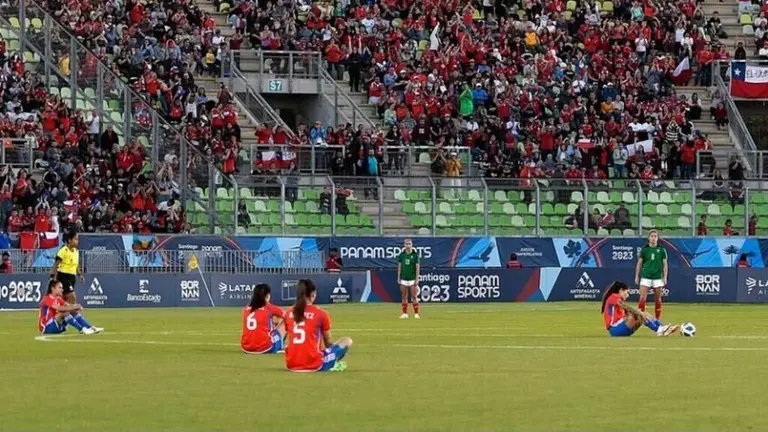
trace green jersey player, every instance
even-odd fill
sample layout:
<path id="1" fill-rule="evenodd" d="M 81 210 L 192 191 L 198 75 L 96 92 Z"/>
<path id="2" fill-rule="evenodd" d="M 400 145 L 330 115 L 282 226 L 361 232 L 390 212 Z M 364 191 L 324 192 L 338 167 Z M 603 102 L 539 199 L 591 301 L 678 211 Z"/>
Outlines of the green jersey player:
<path id="1" fill-rule="evenodd" d="M 401 319 L 408 319 L 408 295 L 410 291 L 414 312 L 414 318 L 419 320 L 419 295 L 420 289 L 419 284 L 420 262 L 418 252 L 413 248 L 413 244 L 410 238 L 404 239 L 404 249 L 398 258 L 398 281 L 401 291 L 401 298 L 402 312 Z"/>
<path id="2" fill-rule="evenodd" d="M 640 285 L 640 297 L 638 307 L 641 311 L 645 311 L 647 295 L 650 288 L 654 288 L 655 306 L 655 315 L 656 319 L 660 319 L 662 310 L 662 289 L 667 285 L 668 271 L 668 257 L 666 249 L 659 245 L 659 237 L 656 230 L 650 230 L 648 238 L 648 244 L 641 249 L 636 267 L 635 278 L 635 283 Z"/>

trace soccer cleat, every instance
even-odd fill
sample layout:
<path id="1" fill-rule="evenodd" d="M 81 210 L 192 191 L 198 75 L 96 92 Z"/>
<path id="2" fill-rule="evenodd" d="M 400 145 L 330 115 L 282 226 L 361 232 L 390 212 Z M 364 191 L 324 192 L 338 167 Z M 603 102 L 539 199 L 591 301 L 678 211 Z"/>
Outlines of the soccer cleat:
<path id="1" fill-rule="evenodd" d="M 104 328 L 93 326 L 91 328 L 96 334 L 100 333 L 104 331 Z"/>
<path id="2" fill-rule="evenodd" d="M 96 332 L 93 328 L 87 327 L 88 328 L 83 328 L 80 332 L 81 334 L 86 335 L 91 335 L 96 334 Z"/>
<path id="3" fill-rule="evenodd" d="M 658 331 L 657 330 L 657 335 L 661 337 L 665 337 L 670 335 L 678 331 L 679 331 L 680 327 L 679 325 L 665 325 L 661 327 L 660 327 Z"/>
<path id="4" fill-rule="evenodd" d="M 335 364 L 330 370 L 332 372 L 343 372 L 346 368 L 346 363 L 342 360 L 338 360 Z"/>
<path id="5" fill-rule="evenodd" d="M 398 318 L 403 319 L 408 319 L 409 317 L 410 316 L 406 313 L 404 313 Z"/>
<path id="6" fill-rule="evenodd" d="M 414 314 L 414 319 L 420 319 L 420 315 L 417 313 L 418 314 Z"/>

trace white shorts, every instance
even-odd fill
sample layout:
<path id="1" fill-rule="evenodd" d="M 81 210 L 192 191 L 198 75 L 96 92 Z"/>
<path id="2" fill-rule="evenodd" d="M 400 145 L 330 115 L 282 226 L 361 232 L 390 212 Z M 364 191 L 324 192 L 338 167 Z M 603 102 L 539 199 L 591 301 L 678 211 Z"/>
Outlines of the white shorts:
<path id="1" fill-rule="evenodd" d="M 399 283 L 402 286 L 411 287 L 416 285 L 416 281 L 412 280 L 400 280 Z"/>
<path id="2" fill-rule="evenodd" d="M 665 286 L 663 280 L 659 279 L 650 279 L 642 278 L 640 281 L 640 286 L 643 286 L 651 288 L 661 288 Z"/>

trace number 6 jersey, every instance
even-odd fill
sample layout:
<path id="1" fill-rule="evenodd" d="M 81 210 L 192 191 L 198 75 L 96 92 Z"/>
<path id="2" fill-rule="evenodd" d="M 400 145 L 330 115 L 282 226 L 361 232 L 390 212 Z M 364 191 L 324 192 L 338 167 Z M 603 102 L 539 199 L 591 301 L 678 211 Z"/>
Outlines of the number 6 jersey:
<path id="1" fill-rule="evenodd" d="M 323 339 L 322 333 L 331 330 L 331 322 L 330 317 L 326 311 L 314 305 L 307 305 L 304 314 L 304 320 L 298 324 L 294 319 L 292 307 L 285 313 L 285 323 L 287 334 L 287 344 L 285 356 L 286 368 L 293 371 L 317 371 L 323 366 L 323 355 L 320 345 Z"/>

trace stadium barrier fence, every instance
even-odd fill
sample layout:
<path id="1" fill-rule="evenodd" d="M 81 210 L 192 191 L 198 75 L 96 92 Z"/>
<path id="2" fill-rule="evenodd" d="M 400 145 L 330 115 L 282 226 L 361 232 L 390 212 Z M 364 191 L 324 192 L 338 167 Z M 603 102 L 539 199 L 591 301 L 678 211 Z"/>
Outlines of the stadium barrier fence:
<path id="1" fill-rule="evenodd" d="M 294 302 L 297 282 L 303 278 L 312 278 L 318 286 L 317 304 L 383 302 L 400 302 L 400 293 L 395 270 L 316 274 L 289 273 L 258 275 L 198 272 L 167 274 L 88 274 L 76 287 L 79 302 L 88 308 L 244 306 L 249 300 L 256 283 L 268 283 L 272 288 L 272 302 L 284 307 Z M 439 269 L 422 271 L 419 286 L 421 303 L 526 302 L 563 301 L 594 301 L 597 309 L 605 287 L 615 280 L 631 281 L 631 273 L 624 269 L 563 268 L 532 268 L 528 269 Z M 666 301 L 682 303 L 768 303 L 768 269 L 742 268 L 689 268 L 670 272 L 668 285 L 663 292 Z M 0 309 L 32 309 L 37 307 L 45 293 L 49 278 L 43 274 L 0 275 Z M 637 301 L 637 289 L 631 290 L 631 301 Z"/>

